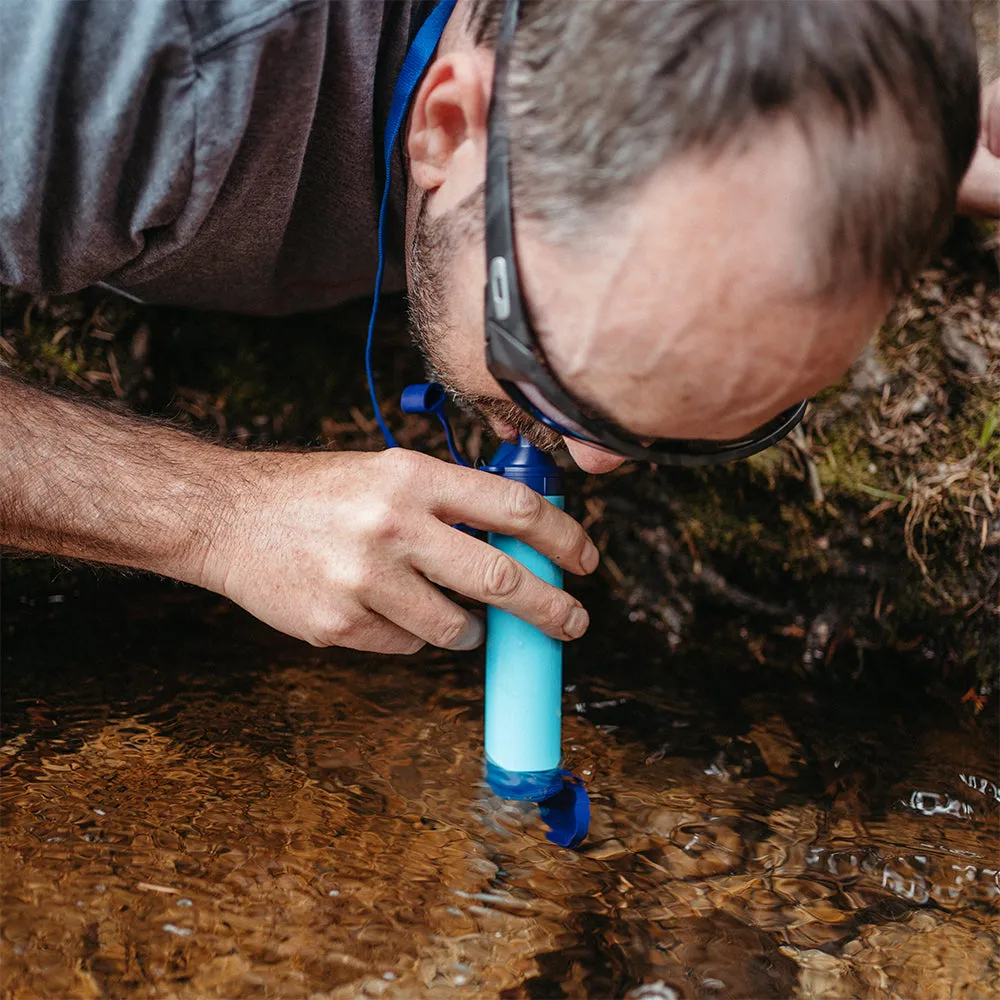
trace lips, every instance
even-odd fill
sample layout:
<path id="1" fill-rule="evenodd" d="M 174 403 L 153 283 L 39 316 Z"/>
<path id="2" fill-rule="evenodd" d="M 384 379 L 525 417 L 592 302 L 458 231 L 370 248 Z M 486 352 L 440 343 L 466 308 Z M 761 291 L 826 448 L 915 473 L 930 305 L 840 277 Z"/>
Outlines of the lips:
<path id="1" fill-rule="evenodd" d="M 591 474 L 602 474 L 610 472 L 618 468 L 627 460 L 623 457 L 615 455 L 570 438 L 562 438 L 571 457 L 580 469 Z M 501 441 L 514 443 L 518 440 L 518 431 L 512 424 L 490 414 L 488 421 L 493 431 Z"/>

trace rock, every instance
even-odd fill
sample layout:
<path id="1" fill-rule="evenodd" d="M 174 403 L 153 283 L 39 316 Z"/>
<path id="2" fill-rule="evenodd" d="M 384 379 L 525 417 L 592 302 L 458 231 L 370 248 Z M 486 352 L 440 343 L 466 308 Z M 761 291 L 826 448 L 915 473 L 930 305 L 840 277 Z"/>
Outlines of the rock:
<path id="1" fill-rule="evenodd" d="M 874 1000 L 906 1000 L 918 996 L 923 1000 L 979 1000 L 1000 995 L 1000 954 L 996 945 L 1000 937 L 1000 916 L 973 919 L 960 914 L 942 919 L 927 912 L 915 914 L 909 921 L 864 928 L 858 941 L 850 943 L 844 951 L 856 976 Z"/>

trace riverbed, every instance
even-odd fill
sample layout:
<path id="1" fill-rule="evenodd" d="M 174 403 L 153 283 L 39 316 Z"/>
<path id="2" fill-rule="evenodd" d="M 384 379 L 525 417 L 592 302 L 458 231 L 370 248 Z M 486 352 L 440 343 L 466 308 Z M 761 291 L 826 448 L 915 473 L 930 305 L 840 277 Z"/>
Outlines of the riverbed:
<path id="1" fill-rule="evenodd" d="M 957 702 L 922 649 L 850 674 L 804 670 L 799 645 L 773 636 L 766 657 L 751 655 L 737 624 L 701 614 L 695 634 L 677 651 L 617 603 L 592 600 L 592 634 L 567 649 L 564 713 L 565 764 L 586 782 L 594 808 L 590 836 L 576 852 L 550 845 L 535 810 L 499 802 L 482 781 L 482 656 L 428 651 L 406 660 L 315 649 L 274 633 L 222 599 L 164 582 L 76 574 L 19 597 L 10 586 L 3 621 L 3 987 L 5 998 L 535 998 L 955 998 L 1000 997 L 1000 844 L 995 703 L 975 716 Z"/>

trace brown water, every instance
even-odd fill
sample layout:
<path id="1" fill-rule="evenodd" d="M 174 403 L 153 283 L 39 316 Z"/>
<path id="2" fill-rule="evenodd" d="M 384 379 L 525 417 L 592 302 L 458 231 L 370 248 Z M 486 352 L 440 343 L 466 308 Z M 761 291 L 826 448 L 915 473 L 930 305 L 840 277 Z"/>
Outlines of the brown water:
<path id="1" fill-rule="evenodd" d="M 588 781 L 595 813 L 590 838 L 577 853 L 550 846 L 534 812 L 493 799 L 481 781 L 481 659 L 434 652 L 404 661 L 314 650 L 277 635 L 215 598 L 165 584 L 128 581 L 95 585 L 8 608 L 3 633 L 3 988 L 5 997 L 350 998 L 356 997 L 903 998 L 1000 997 L 997 731 L 991 706 L 974 723 L 947 706 L 953 692 L 926 693 L 933 668 L 915 651 L 911 662 L 869 665 L 860 677 L 797 674 L 792 646 L 770 636 L 763 665 L 721 627 L 705 624 L 701 652 L 671 654 L 612 607 L 567 658 L 566 764 Z"/>

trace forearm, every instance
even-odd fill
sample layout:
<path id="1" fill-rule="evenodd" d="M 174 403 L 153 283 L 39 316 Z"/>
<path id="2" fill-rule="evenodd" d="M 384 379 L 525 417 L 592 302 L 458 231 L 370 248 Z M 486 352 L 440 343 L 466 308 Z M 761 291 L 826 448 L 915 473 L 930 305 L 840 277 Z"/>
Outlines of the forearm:
<path id="1" fill-rule="evenodd" d="M 483 641 L 483 621 L 448 598 L 441 588 L 500 608 L 562 640 L 580 637 L 587 625 L 586 611 L 570 594 L 537 577 L 500 550 L 451 527 L 455 522 L 517 538 L 571 573 L 592 573 L 599 554 L 577 522 L 522 484 L 397 448 L 375 453 L 237 451 L 213 445 L 169 426 L 113 413 L 35 389 L 0 375 L 0 545 L 147 569 L 222 593 L 268 624 L 317 645 L 335 644 L 388 653 L 412 653 L 425 643 L 465 650 Z"/>
<path id="2" fill-rule="evenodd" d="M 963 213 L 988 216 L 994 218 L 1000 217 L 1000 80 L 994 80 L 982 93 L 980 105 L 981 128 L 980 141 L 958 192 L 958 210 Z"/>
<path id="3" fill-rule="evenodd" d="M 958 210 L 963 213 L 994 218 L 1000 217 L 1000 158 L 994 155 L 984 146 L 979 145 L 959 190 Z"/>
<path id="4" fill-rule="evenodd" d="M 40 390 L 0 374 L 0 545 L 17 549 L 86 559 L 149 570 L 194 583 L 202 583 L 202 571 L 213 537 L 235 498 L 243 454 L 210 444 L 167 425 L 116 413 Z"/>

